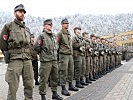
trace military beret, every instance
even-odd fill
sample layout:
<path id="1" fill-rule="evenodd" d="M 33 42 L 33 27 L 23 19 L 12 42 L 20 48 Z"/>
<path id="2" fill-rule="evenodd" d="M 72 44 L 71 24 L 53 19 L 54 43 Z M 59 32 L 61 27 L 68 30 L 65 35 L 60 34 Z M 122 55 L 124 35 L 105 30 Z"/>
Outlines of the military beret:
<path id="1" fill-rule="evenodd" d="M 77 30 L 81 30 L 81 28 L 79 27 L 75 27 L 74 30 L 79 29 Z"/>
<path id="2" fill-rule="evenodd" d="M 48 19 L 44 21 L 44 25 L 52 25 L 52 19 Z"/>
<path id="3" fill-rule="evenodd" d="M 14 9 L 14 12 L 22 10 L 23 10 L 25 14 L 26 12 L 25 8 L 23 4 L 19 4 L 21 5 L 17 5 Z"/>
<path id="4" fill-rule="evenodd" d="M 69 24 L 68 20 L 66 18 L 62 20 L 61 23 L 62 24 Z"/>

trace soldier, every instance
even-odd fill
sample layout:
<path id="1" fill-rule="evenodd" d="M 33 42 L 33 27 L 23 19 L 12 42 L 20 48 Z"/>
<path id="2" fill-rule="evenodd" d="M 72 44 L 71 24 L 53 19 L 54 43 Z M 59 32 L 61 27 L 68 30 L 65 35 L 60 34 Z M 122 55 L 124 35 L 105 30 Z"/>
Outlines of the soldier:
<path id="1" fill-rule="evenodd" d="M 109 52 L 108 43 L 107 45 L 108 41 L 106 44 L 106 40 L 103 38 L 101 38 L 101 43 L 102 41 L 104 51 L 103 60 L 103 65 L 101 74 L 103 75 L 106 74 L 106 70 L 108 73 L 109 69 L 109 65 L 110 64 L 109 60 L 110 62 L 109 57 Z"/>
<path id="2" fill-rule="evenodd" d="M 61 21 L 62 29 L 57 35 L 57 39 L 58 37 L 57 41 L 59 45 L 58 53 L 59 55 L 59 68 L 60 78 L 60 82 L 62 89 L 61 93 L 66 96 L 70 96 L 70 94 L 66 88 L 65 85 L 66 85 L 66 81 L 70 82 L 69 83 L 69 90 L 74 91 L 78 91 L 78 88 L 74 87 L 72 83 L 74 74 L 74 65 L 73 58 L 72 54 L 73 56 L 73 51 L 72 44 L 71 35 L 68 30 L 69 24 L 68 20 L 66 19 L 64 19 Z"/>
<path id="3" fill-rule="evenodd" d="M 99 63 L 98 61 L 99 64 L 98 65 L 97 73 L 100 79 L 100 77 L 102 77 L 101 73 L 104 68 L 105 70 L 104 65 L 106 62 L 105 63 L 103 62 L 105 53 L 104 50 L 104 46 L 101 41 L 100 37 L 97 36 L 97 40 L 96 38 L 97 42 L 99 54 L 98 59 Z M 105 67 L 106 67 L 106 66 L 105 65 Z"/>
<path id="4" fill-rule="evenodd" d="M 34 42 L 35 38 L 34 34 L 31 34 L 31 53 L 32 59 L 32 63 L 34 74 L 35 85 L 39 85 L 38 78 L 38 60 L 37 53 L 34 49 Z"/>
<path id="5" fill-rule="evenodd" d="M 75 35 L 72 40 L 73 49 L 73 53 L 74 65 L 74 69 L 75 75 L 76 85 L 75 86 L 79 88 L 83 88 L 85 87 L 81 85 L 87 85 L 89 84 L 85 83 L 83 78 L 85 74 L 85 66 L 86 68 L 85 63 L 85 56 L 84 55 L 85 51 L 85 47 L 83 42 L 83 38 L 81 36 L 81 28 L 79 27 L 75 27 L 74 30 Z"/>
<path id="6" fill-rule="evenodd" d="M 115 43 L 114 42 L 115 53 L 116 51 L 115 60 L 115 67 L 118 67 L 118 63 L 119 51 L 118 45 Z"/>
<path id="7" fill-rule="evenodd" d="M 94 50 L 93 53 L 93 77 L 94 79 L 98 79 L 98 73 L 97 73 L 99 65 L 98 60 L 99 53 L 98 49 L 98 45 L 96 39 L 96 37 L 93 33 L 91 36 L 93 49 Z"/>
<path id="8" fill-rule="evenodd" d="M 107 47 L 107 52 L 108 50 L 107 55 L 107 65 L 110 72 L 112 67 L 112 61 L 111 63 L 112 59 L 111 56 L 112 58 L 112 52 L 110 43 L 107 39 L 105 42 L 105 43 Z"/>
<path id="9" fill-rule="evenodd" d="M 40 79 L 39 84 L 40 82 L 39 87 L 39 94 L 41 95 L 41 99 L 44 100 L 46 100 L 45 96 L 46 94 L 46 85 L 48 81 L 49 75 L 50 77 L 50 82 L 52 93 L 52 99 L 61 100 L 62 100 L 64 99 L 57 94 L 58 77 L 58 73 L 57 56 L 57 46 L 55 42 L 56 39 L 55 38 L 54 33 L 52 33 L 52 20 L 50 19 L 48 19 L 44 21 L 44 26 L 43 26 L 44 28 L 42 34 L 39 35 L 36 42 L 35 43 L 34 47 L 37 52 L 38 52 L 40 59 L 41 64 L 40 65 L 39 73 Z"/>
<path id="10" fill-rule="evenodd" d="M 90 77 L 89 73 L 91 73 L 91 59 L 92 49 L 91 44 L 89 38 L 89 33 L 85 32 L 83 32 L 82 35 L 85 41 L 85 55 L 86 65 L 86 69 L 85 73 L 86 83 L 92 83 L 90 79 L 88 78 Z"/>
<path id="11" fill-rule="evenodd" d="M 31 35 L 29 28 L 25 26 L 24 20 L 24 16 L 26 12 L 25 8 L 24 8 L 23 4 L 19 4 L 21 5 L 17 5 L 14 9 L 14 13 L 15 17 L 14 21 L 11 22 L 5 25 L 2 30 L 1 35 L 0 41 L 2 44 L 0 48 L 3 52 L 5 56 L 6 59 L 5 59 L 8 64 L 7 70 L 5 75 L 5 79 L 9 86 L 7 100 L 16 100 L 16 93 L 18 89 L 20 77 L 21 74 L 22 76 L 23 81 L 24 89 L 25 100 L 33 100 L 32 93 L 33 95 L 33 72 L 31 59 L 30 50 L 30 33 Z"/>
<path id="12" fill-rule="evenodd" d="M 111 61 L 110 59 L 111 63 L 111 70 L 113 70 L 115 66 L 115 53 L 116 55 L 115 49 L 113 45 L 113 42 L 109 42 L 111 53 L 112 51 L 111 57 Z"/>
<path id="13" fill-rule="evenodd" d="M 94 74 L 94 61 L 93 63 L 94 59 L 94 50 L 93 41 L 95 40 L 92 40 L 96 38 L 97 37 L 93 34 L 90 35 L 90 39 L 91 53 L 90 63 L 91 65 L 90 64 L 91 68 L 89 75 L 89 79 L 92 81 L 97 81 L 95 80 L 93 74 L 94 76 L 93 72 Z"/>
<path id="14" fill-rule="evenodd" d="M 122 47 L 120 46 L 118 46 L 119 51 L 118 60 L 118 64 L 119 66 L 123 64 L 121 64 L 122 56 Z"/>

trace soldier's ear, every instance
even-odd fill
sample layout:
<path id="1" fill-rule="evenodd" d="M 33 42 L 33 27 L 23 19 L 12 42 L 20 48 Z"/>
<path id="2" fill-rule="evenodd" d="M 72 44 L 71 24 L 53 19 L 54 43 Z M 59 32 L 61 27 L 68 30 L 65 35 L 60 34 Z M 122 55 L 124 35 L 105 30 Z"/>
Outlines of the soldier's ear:
<path id="1" fill-rule="evenodd" d="M 16 17 L 16 12 L 14 12 L 14 16 Z"/>

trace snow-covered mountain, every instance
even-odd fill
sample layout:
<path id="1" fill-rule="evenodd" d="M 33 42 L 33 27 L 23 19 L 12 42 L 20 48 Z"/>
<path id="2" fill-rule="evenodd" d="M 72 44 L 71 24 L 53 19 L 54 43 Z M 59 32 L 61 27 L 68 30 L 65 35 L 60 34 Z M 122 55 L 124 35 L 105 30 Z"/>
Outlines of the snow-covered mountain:
<path id="1" fill-rule="evenodd" d="M 71 33 L 73 34 L 73 28 L 77 26 L 81 27 L 83 32 L 85 31 L 90 33 L 90 34 L 94 33 L 100 36 L 105 35 L 111 34 L 113 35 L 114 33 L 117 34 L 119 33 L 133 30 L 133 13 L 131 14 L 126 14 L 108 15 L 85 15 L 77 14 L 69 16 L 64 16 L 66 17 L 64 18 L 68 18 L 70 24 L 70 28 L 69 28 Z M 31 32 L 37 35 L 40 33 L 41 33 L 42 29 L 43 22 L 45 19 L 46 18 L 31 16 L 32 15 L 27 15 L 26 18 L 25 23 L 26 21 L 27 26 L 29 26 L 31 30 Z M 0 30 L 1 30 L 4 24 L 13 20 L 14 17 L 13 14 L 12 14 L 8 12 L 4 12 L 1 8 L 0 11 Z M 61 28 L 61 21 L 64 17 L 55 17 L 51 20 L 53 20 L 53 32 L 57 33 Z"/>

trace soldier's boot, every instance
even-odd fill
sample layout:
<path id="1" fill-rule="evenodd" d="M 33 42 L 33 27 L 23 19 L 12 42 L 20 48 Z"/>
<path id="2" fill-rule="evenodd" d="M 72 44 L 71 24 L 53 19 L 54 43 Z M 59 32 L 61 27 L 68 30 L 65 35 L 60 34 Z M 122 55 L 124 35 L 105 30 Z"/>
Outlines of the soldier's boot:
<path id="1" fill-rule="evenodd" d="M 107 74 L 107 69 L 105 67 L 105 74 Z"/>
<path id="2" fill-rule="evenodd" d="M 35 85 L 39 85 L 39 82 L 37 78 L 35 81 Z"/>
<path id="3" fill-rule="evenodd" d="M 57 100 L 63 100 L 63 98 L 59 96 L 57 92 L 56 91 L 52 91 L 53 95 L 52 93 L 52 99 Z"/>
<path id="4" fill-rule="evenodd" d="M 68 90 L 73 91 L 78 91 L 79 89 L 75 87 L 72 83 L 73 82 L 69 82 L 69 86 Z"/>
<path id="5" fill-rule="evenodd" d="M 92 73 L 89 73 L 89 79 L 92 81 L 96 81 L 93 77 Z"/>
<path id="6" fill-rule="evenodd" d="M 94 71 L 93 73 L 93 77 L 94 79 L 98 79 L 98 77 L 96 77 L 96 73 Z"/>
<path id="7" fill-rule="evenodd" d="M 109 67 L 106 68 L 107 73 L 109 73 Z"/>
<path id="8" fill-rule="evenodd" d="M 90 77 L 86 77 L 86 83 L 90 83 L 91 84 L 92 83 L 90 79 L 88 78 Z"/>
<path id="9" fill-rule="evenodd" d="M 89 84 L 85 82 L 83 78 L 84 77 L 80 78 L 80 82 L 82 86 L 83 85 L 87 86 Z"/>
<path id="10" fill-rule="evenodd" d="M 46 100 L 45 94 L 42 94 L 41 96 L 41 100 Z"/>
<path id="11" fill-rule="evenodd" d="M 98 79 L 99 77 L 98 72 L 96 72 L 95 75 Z"/>
<path id="12" fill-rule="evenodd" d="M 104 68 L 102 71 L 103 75 L 105 75 L 106 74 Z"/>
<path id="13" fill-rule="evenodd" d="M 61 90 L 62 95 L 69 96 L 70 96 L 70 91 L 69 93 L 67 89 L 66 89 L 64 85 L 60 87 L 62 87 L 62 92 Z"/>
<path id="14" fill-rule="evenodd" d="M 100 71 L 98 71 L 98 77 L 101 78 L 102 76 L 100 73 Z"/>
<path id="15" fill-rule="evenodd" d="M 100 71 L 101 75 L 105 75 L 104 74 L 103 68 L 101 72 Z"/>
<path id="16" fill-rule="evenodd" d="M 76 83 L 75 87 L 80 88 L 84 88 L 83 84 L 82 86 L 80 82 L 81 81 L 76 81 Z"/>

